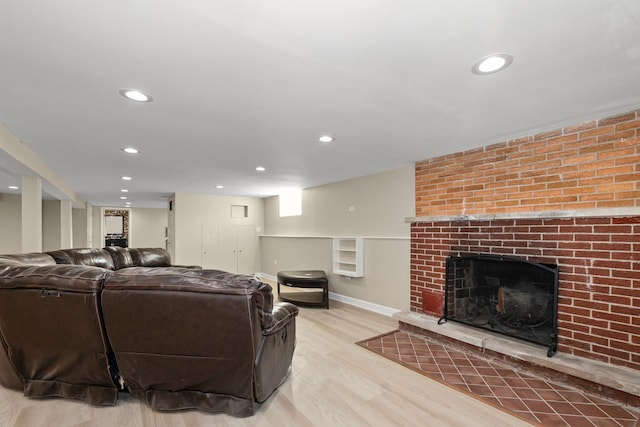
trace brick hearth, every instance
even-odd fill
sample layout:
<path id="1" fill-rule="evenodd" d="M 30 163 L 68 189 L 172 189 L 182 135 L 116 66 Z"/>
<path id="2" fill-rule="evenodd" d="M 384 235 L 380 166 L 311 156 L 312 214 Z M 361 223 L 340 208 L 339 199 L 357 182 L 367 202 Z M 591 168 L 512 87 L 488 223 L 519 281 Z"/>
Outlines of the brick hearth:
<path id="1" fill-rule="evenodd" d="M 545 378 L 558 383 L 562 383 L 595 394 L 624 406 L 640 408 L 640 372 L 629 368 L 613 366 L 609 364 L 563 353 L 559 353 L 552 357 L 547 357 L 546 348 L 520 340 L 453 322 L 438 324 L 438 317 L 412 312 L 395 313 L 394 318 L 399 321 L 400 329 L 434 338 L 435 340 L 471 353 L 475 353 L 488 360 L 497 359 L 539 378 Z"/>

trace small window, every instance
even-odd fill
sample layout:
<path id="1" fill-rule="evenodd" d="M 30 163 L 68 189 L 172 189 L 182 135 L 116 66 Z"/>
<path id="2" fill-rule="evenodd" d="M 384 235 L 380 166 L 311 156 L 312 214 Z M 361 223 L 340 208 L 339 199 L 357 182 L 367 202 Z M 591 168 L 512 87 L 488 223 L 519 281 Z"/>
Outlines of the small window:
<path id="1" fill-rule="evenodd" d="M 231 217 L 234 218 L 247 218 L 248 216 L 248 206 L 244 205 L 231 205 Z"/>
<path id="2" fill-rule="evenodd" d="M 302 190 L 298 189 L 291 189 L 282 192 L 279 196 L 279 213 L 280 217 L 291 216 L 298 216 L 302 215 Z"/>

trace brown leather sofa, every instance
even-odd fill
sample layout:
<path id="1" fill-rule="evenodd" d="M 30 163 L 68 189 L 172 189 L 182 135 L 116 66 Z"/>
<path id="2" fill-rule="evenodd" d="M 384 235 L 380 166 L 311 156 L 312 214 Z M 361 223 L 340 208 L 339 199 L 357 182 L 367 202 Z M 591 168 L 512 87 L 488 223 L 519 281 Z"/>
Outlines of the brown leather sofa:
<path id="1" fill-rule="evenodd" d="M 196 409 L 239 416 L 250 416 L 288 377 L 295 344 L 295 319 L 299 309 L 287 303 L 274 304 L 271 287 L 251 276 L 233 274 L 221 271 L 172 266 L 169 254 L 162 249 L 139 249 L 110 247 L 103 249 L 71 249 L 44 253 L 0 256 L 0 385 L 22 391 L 29 397 L 60 397 L 78 399 L 97 405 L 114 405 L 120 392 L 127 392 L 158 410 Z"/>

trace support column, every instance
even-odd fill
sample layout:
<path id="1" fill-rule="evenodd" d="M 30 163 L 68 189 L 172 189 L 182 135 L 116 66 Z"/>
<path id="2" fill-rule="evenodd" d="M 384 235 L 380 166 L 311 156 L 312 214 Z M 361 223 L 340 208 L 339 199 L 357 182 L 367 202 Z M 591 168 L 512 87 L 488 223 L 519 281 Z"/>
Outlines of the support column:
<path id="1" fill-rule="evenodd" d="M 42 181 L 40 177 L 34 176 L 22 176 L 22 204 L 21 223 L 22 253 L 35 252 L 42 252 Z"/>
<path id="2" fill-rule="evenodd" d="M 68 249 L 73 247 L 72 208 L 72 204 L 71 200 L 60 200 L 60 249 Z"/>
<path id="3" fill-rule="evenodd" d="M 86 203 L 86 230 L 87 242 L 86 247 L 92 248 L 94 247 L 93 240 L 93 207 L 90 203 Z"/>

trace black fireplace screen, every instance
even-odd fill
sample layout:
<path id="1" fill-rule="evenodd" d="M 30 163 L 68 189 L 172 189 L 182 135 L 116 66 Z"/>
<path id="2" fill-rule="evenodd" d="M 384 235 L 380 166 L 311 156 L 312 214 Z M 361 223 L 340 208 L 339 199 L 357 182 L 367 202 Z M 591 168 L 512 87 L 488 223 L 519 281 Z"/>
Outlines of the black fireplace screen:
<path id="1" fill-rule="evenodd" d="M 476 254 L 448 258 L 446 265 L 446 283 L 444 305 L 444 314 L 439 323 L 452 320 L 525 340 L 548 347 L 547 356 L 555 354 L 557 346 L 557 309 L 558 275 L 557 266 L 530 262 L 524 259 L 493 255 Z"/>

